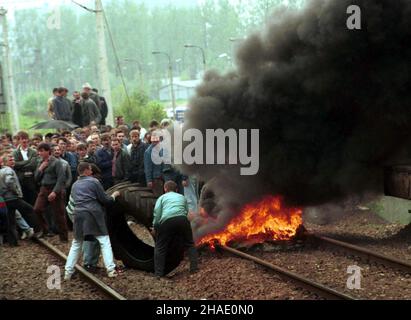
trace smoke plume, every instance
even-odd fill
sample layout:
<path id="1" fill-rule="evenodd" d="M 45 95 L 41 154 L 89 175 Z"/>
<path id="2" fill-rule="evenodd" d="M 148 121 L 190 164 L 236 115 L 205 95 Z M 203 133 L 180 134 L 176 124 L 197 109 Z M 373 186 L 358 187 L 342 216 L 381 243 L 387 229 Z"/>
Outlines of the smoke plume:
<path id="1" fill-rule="evenodd" d="M 276 12 L 263 32 L 250 35 L 239 48 L 236 55 L 237 70 L 224 76 L 212 71 L 208 72 L 191 103 L 186 128 L 209 129 L 260 129 L 260 169 L 258 175 L 252 177 L 240 176 L 238 168 L 230 166 L 212 166 L 202 165 L 186 166 L 182 169 L 189 174 L 196 174 L 206 180 L 213 178 L 217 201 L 222 208 L 238 207 L 265 194 L 282 195 L 288 205 L 310 206 L 343 200 L 353 195 L 380 191 L 382 187 L 382 167 L 387 164 L 405 162 L 407 155 L 403 150 L 410 149 L 411 109 L 411 0 L 312 0 L 303 10 Z M 361 30 L 348 30 L 347 25 L 347 7 L 353 4 L 358 5 L 362 13 Z"/>

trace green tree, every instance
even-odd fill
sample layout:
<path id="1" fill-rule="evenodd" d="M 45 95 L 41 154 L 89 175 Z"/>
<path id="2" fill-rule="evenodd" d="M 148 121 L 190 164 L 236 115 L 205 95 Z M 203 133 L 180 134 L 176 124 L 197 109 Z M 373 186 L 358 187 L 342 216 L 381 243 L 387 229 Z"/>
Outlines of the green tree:
<path id="1" fill-rule="evenodd" d="M 143 126 L 148 126 L 149 122 L 154 119 L 160 120 L 166 117 L 166 113 L 162 105 L 158 102 L 154 101 L 150 101 L 148 96 L 144 92 L 140 91 L 135 91 L 130 95 L 131 107 L 126 97 L 115 110 L 115 114 L 124 116 L 126 122 L 131 123 L 135 120 L 139 120 Z"/>
<path id="2" fill-rule="evenodd" d="M 194 79 L 203 68 L 201 54 L 198 50 L 184 48 L 184 44 L 190 43 L 201 47 L 205 50 L 208 67 L 223 71 L 231 67 L 229 60 L 217 58 L 224 53 L 232 57 L 235 45 L 228 40 L 232 37 L 241 38 L 262 25 L 277 6 L 301 7 L 307 0 L 211 0 L 201 1 L 194 5 L 181 5 L 181 1 L 161 1 L 140 3 L 134 0 L 105 0 L 104 4 L 105 10 L 120 61 L 120 66 L 125 78 L 126 85 L 129 89 L 142 87 L 153 97 L 157 95 L 158 89 L 167 82 L 168 62 L 166 56 L 152 55 L 153 49 L 170 53 L 175 77 L 182 75 L 187 79 Z M 72 3 L 61 7 L 61 29 L 47 29 L 47 21 L 51 12 L 48 8 L 16 10 L 14 25 L 10 33 L 17 94 L 20 105 L 24 96 L 31 92 L 51 92 L 52 88 L 64 85 L 71 91 L 80 89 L 83 82 L 89 82 L 98 89 L 97 52 L 97 44 L 95 22 L 95 14 L 85 10 Z M 122 84 L 110 39 L 106 38 L 109 62 L 110 82 L 114 92 Z M 113 98 L 115 106 L 119 107 L 125 98 L 120 94 L 118 99 Z M 140 73 L 143 73 L 144 85 L 140 85 Z M 135 60 L 126 63 L 125 59 Z M 88 5 L 92 7 L 93 0 Z"/>
<path id="3" fill-rule="evenodd" d="M 147 127 L 149 125 L 150 121 L 155 120 L 160 121 L 165 118 L 167 117 L 167 113 L 165 111 L 163 107 L 159 102 L 155 101 L 150 101 L 145 107 L 143 111 L 143 116 L 141 122 L 142 120 L 143 125 Z"/>
<path id="4" fill-rule="evenodd" d="M 22 98 L 21 110 L 21 114 L 25 116 L 31 116 L 37 118 L 42 118 L 47 117 L 47 102 L 49 98 L 49 94 L 45 92 L 30 92 Z"/>

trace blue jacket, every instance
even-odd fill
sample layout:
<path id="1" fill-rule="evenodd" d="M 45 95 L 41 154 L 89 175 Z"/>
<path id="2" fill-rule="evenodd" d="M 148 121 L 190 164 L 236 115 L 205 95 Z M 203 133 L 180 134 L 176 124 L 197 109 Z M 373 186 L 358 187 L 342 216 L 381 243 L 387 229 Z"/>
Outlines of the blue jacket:
<path id="1" fill-rule="evenodd" d="M 75 181 L 77 177 L 77 172 L 78 160 L 75 154 L 74 154 L 70 152 L 66 152 L 65 154 L 60 157 L 64 160 L 67 161 L 70 166 L 71 173 L 73 181 Z"/>
<path id="2" fill-rule="evenodd" d="M 100 168 L 102 177 L 103 179 L 107 179 L 112 178 L 112 168 L 113 152 L 109 152 L 107 149 L 103 148 L 97 150 L 95 154 L 96 158 L 96 163 L 99 168 Z"/>
<path id="3" fill-rule="evenodd" d="M 153 145 L 150 145 L 144 154 L 144 169 L 147 183 L 154 181 L 152 180 L 154 179 L 163 178 L 163 168 L 164 164 L 163 163 L 159 165 L 158 165 L 154 163 L 153 162 L 151 158 L 153 147 Z M 162 156 L 162 149 L 160 152 L 160 156 Z"/>
<path id="4" fill-rule="evenodd" d="M 97 236 L 108 235 L 108 232 L 106 224 L 106 216 L 105 205 L 114 203 L 114 199 L 106 194 L 100 182 L 96 179 L 92 177 L 80 177 L 73 185 L 71 194 L 74 205 L 74 213 L 73 211 L 74 219 L 74 238 L 78 240 L 83 240 L 84 236 L 91 235 Z"/>
<path id="5" fill-rule="evenodd" d="M 71 107 L 68 101 L 69 100 L 62 97 L 55 97 L 52 101 L 53 105 L 53 109 L 55 116 L 55 120 L 70 121 L 72 120 L 71 111 Z"/>

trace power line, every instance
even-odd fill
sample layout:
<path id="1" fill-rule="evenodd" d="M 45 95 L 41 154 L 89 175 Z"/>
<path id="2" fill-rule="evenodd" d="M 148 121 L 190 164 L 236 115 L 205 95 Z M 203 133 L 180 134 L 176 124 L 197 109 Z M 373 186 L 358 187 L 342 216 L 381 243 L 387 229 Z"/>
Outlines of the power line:
<path id="1" fill-rule="evenodd" d="M 110 40 L 113 50 L 116 61 L 116 65 L 121 78 L 122 82 L 128 102 L 130 107 L 131 107 L 131 102 L 127 87 L 125 81 L 122 71 L 121 67 L 120 62 L 115 44 L 112 33 L 111 32 L 110 26 L 102 4 L 101 5 L 102 9 L 100 10 L 91 9 L 73 0 L 71 0 L 73 3 L 92 13 L 102 13 L 104 17 L 104 19 L 108 32 Z"/>
<path id="2" fill-rule="evenodd" d="M 130 109 L 132 107 L 131 105 L 131 101 L 129 96 L 128 91 L 124 78 L 121 67 L 120 61 L 111 31 L 105 11 L 103 7 L 102 8 L 101 12 L 102 11 L 109 36 L 114 53 L 118 70 L 120 75 L 125 92 L 129 105 Z"/>
<path id="3" fill-rule="evenodd" d="M 95 13 L 102 12 L 103 10 L 100 11 L 100 10 L 91 9 L 73 0 L 71 0 L 71 2 L 90 12 Z"/>

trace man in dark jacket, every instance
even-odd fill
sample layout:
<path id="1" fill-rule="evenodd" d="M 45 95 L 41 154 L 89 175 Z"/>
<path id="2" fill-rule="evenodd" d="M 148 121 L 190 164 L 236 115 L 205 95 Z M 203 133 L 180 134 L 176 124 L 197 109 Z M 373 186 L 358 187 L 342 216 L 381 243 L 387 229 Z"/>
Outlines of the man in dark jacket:
<path id="1" fill-rule="evenodd" d="M 77 175 L 77 168 L 78 162 L 76 157 L 75 154 L 71 153 L 72 152 L 67 151 L 68 140 L 65 138 L 60 137 L 57 142 L 61 152 L 61 158 L 66 161 L 67 161 L 70 167 L 72 179 L 73 183 L 76 179 Z"/>
<path id="2" fill-rule="evenodd" d="M 89 117 L 83 114 L 82 106 L 81 101 L 81 97 L 80 92 L 74 90 L 73 94 L 73 98 L 72 103 L 73 107 L 72 114 L 72 122 L 82 128 L 86 125 L 84 125 L 86 118 L 90 118 Z"/>
<path id="3" fill-rule="evenodd" d="M 118 275 L 114 261 L 112 249 L 105 218 L 105 210 L 104 205 L 112 204 L 120 194 L 117 190 L 112 196 L 108 196 L 104 191 L 99 181 L 92 176 L 93 172 L 90 164 L 83 162 L 78 167 L 79 180 L 73 185 L 72 192 L 72 196 L 74 204 L 74 223 L 73 227 L 74 237 L 65 268 L 65 280 L 70 280 L 74 272 L 74 268 L 80 256 L 83 242 L 86 237 L 92 236 L 96 238 L 100 245 L 101 250 L 108 277 L 115 277 Z"/>
<path id="4" fill-rule="evenodd" d="M 66 89 L 64 88 L 59 88 L 58 90 L 58 94 L 52 101 L 53 105 L 54 119 L 57 120 L 68 121 L 72 121 L 72 113 L 71 106 L 68 99 L 64 96 L 66 93 Z"/>
<path id="5" fill-rule="evenodd" d="M 108 115 L 108 106 L 105 98 L 101 96 L 99 96 L 100 105 L 101 119 L 100 123 L 96 123 L 102 125 L 106 125 L 106 119 Z M 94 92 L 97 96 L 98 94 L 98 89 L 94 88 L 93 87 L 92 92 Z"/>
<path id="6" fill-rule="evenodd" d="M 51 148 L 49 144 L 43 143 L 38 146 L 38 154 L 42 160 L 36 169 L 35 176 L 36 181 L 41 185 L 40 190 L 35 203 L 34 212 L 37 216 L 42 229 L 43 234 L 48 234 L 49 230 L 49 226 L 44 216 L 46 207 L 50 204 L 59 230 L 60 240 L 64 242 L 68 242 L 68 231 L 65 216 L 65 182 L 66 177 L 62 163 L 62 162 L 51 155 Z"/>
<path id="7" fill-rule="evenodd" d="M 146 182 L 144 168 L 144 154 L 148 147 L 149 146 L 140 140 L 140 133 L 137 129 L 130 132 L 130 139 L 131 143 L 127 147 L 128 154 L 130 155 L 131 164 L 130 169 L 130 181 L 134 183 L 138 183 L 142 186 L 146 186 Z"/>
<path id="8" fill-rule="evenodd" d="M 83 122 L 83 127 L 88 125 L 92 123 L 97 124 L 99 124 L 101 120 L 101 115 L 100 110 L 98 106 L 87 92 L 83 92 L 81 95 L 82 99 L 81 103 L 83 112 L 84 119 Z"/>
<path id="9" fill-rule="evenodd" d="M 113 151 L 111 147 L 111 139 L 110 134 L 105 133 L 101 137 L 102 148 L 101 148 L 96 151 L 96 165 L 100 168 L 102 176 L 102 181 L 104 190 L 106 190 L 113 186 L 114 182 L 113 181 L 113 177 L 112 173 L 113 169 Z"/>
<path id="10" fill-rule="evenodd" d="M 118 138 L 114 138 L 111 140 L 111 144 L 113 152 L 113 159 L 112 174 L 114 181 L 114 185 L 118 184 L 125 181 L 129 179 L 130 163 L 130 158 L 127 152 L 122 149 L 121 142 Z"/>
<path id="11" fill-rule="evenodd" d="M 37 194 L 37 190 L 34 175 L 39 159 L 36 150 L 29 147 L 29 136 L 26 132 L 22 131 L 18 133 L 20 140 L 20 144 L 18 148 L 13 152 L 15 163 L 14 169 L 19 179 L 20 184 L 22 188 L 23 196 L 24 200 L 30 204 L 34 206 Z"/>
<path id="12" fill-rule="evenodd" d="M 97 162 L 96 155 L 97 146 L 94 141 L 88 141 L 86 145 L 87 147 L 86 154 L 83 161 L 96 164 Z"/>
<path id="13" fill-rule="evenodd" d="M 89 83 L 85 83 L 83 86 L 83 92 L 87 93 L 89 96 L 91 100 L 93 100 L 97 107 L 100 109 L 100 99 L 99 95 L 92 91 L 92 88 L 90 84 Z"/>

